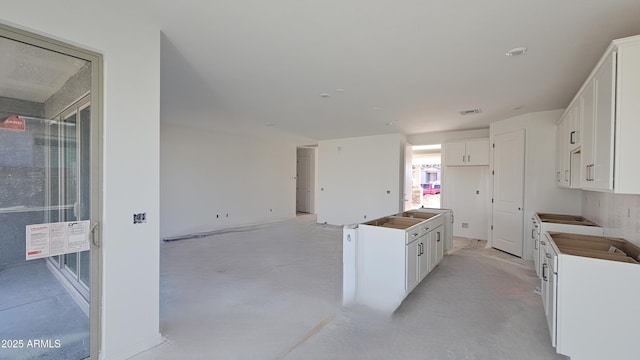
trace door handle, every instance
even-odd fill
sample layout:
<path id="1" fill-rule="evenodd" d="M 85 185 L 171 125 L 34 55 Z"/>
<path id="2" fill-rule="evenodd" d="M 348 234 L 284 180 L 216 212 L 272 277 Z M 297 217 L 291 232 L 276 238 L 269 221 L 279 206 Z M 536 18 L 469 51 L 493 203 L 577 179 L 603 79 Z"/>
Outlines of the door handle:
<path id="1" fill-rule="evenodd" d="M 100 243 L 99 239 L 96 235 L 96 230 L 97 230 L 99 226 L 99 222 L 96 221 L 91 227 L 90 231 L 91 241 L 95 247 L 100 248 Z"/>

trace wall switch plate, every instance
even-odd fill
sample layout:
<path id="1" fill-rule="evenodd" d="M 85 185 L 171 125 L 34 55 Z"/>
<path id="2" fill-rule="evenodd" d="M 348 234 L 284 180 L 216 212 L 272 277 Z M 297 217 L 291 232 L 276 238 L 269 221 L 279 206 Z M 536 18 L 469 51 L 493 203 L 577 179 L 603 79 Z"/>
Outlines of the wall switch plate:
<path id="1" fill-rule="evenodd" d="M 133 216 L 133 224 L 137 224 L 146 223 L 146 212 L 144 213 L 134 213 Z"/>
<path id="2" fill-rule="evenodd" d="M 469 223 L 462 222 L 461 225 L 462 228 L 469 228 Z"/>

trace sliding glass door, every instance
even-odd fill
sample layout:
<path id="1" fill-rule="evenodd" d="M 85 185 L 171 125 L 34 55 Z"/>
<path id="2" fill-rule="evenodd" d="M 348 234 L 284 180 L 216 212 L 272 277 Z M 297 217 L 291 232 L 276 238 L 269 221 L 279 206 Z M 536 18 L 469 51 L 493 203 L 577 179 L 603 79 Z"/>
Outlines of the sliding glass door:
<path id="1" fill-rule="evenodd" d="M 0 359 L 97 359 L 99 346 L 100 284 L 100 227 L 102 195 L 101 184 L 101 120 L 100 109 L 102 61 L 100 55 L 0 24 L 0 141 L 0 250 L 0 340 Z"/>

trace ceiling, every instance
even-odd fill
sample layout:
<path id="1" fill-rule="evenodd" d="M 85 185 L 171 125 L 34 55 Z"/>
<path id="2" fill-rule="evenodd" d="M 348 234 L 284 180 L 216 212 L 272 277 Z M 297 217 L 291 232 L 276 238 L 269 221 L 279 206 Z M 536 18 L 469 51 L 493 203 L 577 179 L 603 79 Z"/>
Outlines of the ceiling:
<path id="1" fill-rule="evenodd" d="M 446 0 L 414 1 L 369 0 L 335 1 L 291 0 L 287 1 L 166 1 L 153 13 L 162 21 L 161 120 L 231 131 L 235 129 L 259 133 L 285 133 L 313 140 L 391 133 L 413 134 L 442 131 L 485 128 L 492 122 L 530 112 L 565 108 L 613 39 L 640 34 L 640 0 L 501 0 L 479 1 Z M 529 48 L 525 55 L 517 57 L 504 56 L 509 49 L 522 46 Z M 481 108 L 482 114 L 462 116 L 458 111 Z"/>
<path id="2" fill-rule="evenodd" d="M 0 97 L 43 103 L 63 87 L 68 80 L 86 65 L 86 61 L 2 37 L 0 37 Z"/>
<path id="3" fill-rule="evenodd" d="M 530 112 L 566 108 L 612 39 L 640 34 L 640 0 L 501 0 L 476 1 L 448 0 L 352 0 L 348 1 L 326 0 L 211 0 L 141 0 L 135 3 L 118 1 L 103 4 L 115 11 L 127 10 L 158 24 L 161 30 L 161 121 L 217 130 L 291 139 L 299 144 L 312 144 L 324 139 L 392 133 L 415 134 L 431 132 L 486 128 L 491 122 Z M 505 57 L 509 49 L 522 46 L 529 48 L 525 56 Z M 459 111 L 481 109 L 480 114 L 462 116 Z M 0 76 L 7 77 L 7 69 L 2 68 Z"/>

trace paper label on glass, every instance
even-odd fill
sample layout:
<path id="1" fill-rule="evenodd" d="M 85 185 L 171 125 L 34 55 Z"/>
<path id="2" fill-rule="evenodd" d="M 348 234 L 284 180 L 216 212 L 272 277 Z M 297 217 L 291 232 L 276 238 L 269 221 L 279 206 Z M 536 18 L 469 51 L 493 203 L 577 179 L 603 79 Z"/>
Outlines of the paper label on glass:
<path id="1" fill-rule="evenodd" d="M 55 223 L 26 225 L 26 260 L 29 260 L 84 251 L 89 250 L 90 246 L 90 220 L 83 221 L 61 222 Z"/>

